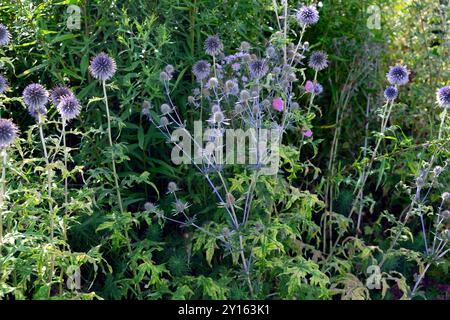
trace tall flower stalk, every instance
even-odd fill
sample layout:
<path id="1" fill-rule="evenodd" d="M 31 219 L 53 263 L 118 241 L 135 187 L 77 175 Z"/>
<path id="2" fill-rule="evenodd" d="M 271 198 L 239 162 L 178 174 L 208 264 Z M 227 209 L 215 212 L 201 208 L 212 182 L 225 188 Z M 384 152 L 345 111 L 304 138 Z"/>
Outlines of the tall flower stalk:
<path id="1" fill-rule="evenodd" d="M 29 113 L 37 120 L 39 133 L 45 160 L 47 175 L 47 193 L 49 213 L 50 242 L 53 250 L 54 244 L 54 216 L 55 214 L 53 205 L 52 190 L 52 162 L 49 157 L 47 149 L 43 127 L 44 127 L 45 117 L 47 113 L 46 105 L 47 105 L 49 98 L 49 93 L 42 85 L 34 83 L 27 86 L 23 92 L 23 102 L 27 105 Z M 54 266 L 54 257 L 52 253 L 50 255 L 49 282 L 51 282 L 53 278 Z"/>
<path id="2" fill-rule="evenodd" d="M 5 119 L 0 119 L 0 152 L 2 160 L 2 168 L 0 186 L 0 257 L 2 254 L 2 249 L 4 232 L 3 225 L 4 204 L 6 185 L 7 154 L 7 149 L 14 141 L 17 137 L 18 130 L 15 124 L 11 120 Z"/>

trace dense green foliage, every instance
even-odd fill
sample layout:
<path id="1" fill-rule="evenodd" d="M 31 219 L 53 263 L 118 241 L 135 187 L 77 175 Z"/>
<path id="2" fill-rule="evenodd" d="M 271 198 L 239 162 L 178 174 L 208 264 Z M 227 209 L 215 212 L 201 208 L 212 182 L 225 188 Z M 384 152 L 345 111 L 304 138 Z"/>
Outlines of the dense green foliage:
<path id="1" fill-rule="evenodd" d="M 197 84 L 191 70 L 197 60 L 209 58 L 203 49 L 207 35 L 219 35 L 229 55 L 245 41 L 250 42 L 254 54 L 263 56 L 269 43 L 296 43 L 302 28 L 294 25 L 287 39 L 279 39 L 276 15 L 283 11 L 282 1 L 262 0 L 235 1 L 183 0 L 7 0 L 0 3 L 0 21 L 12 34 L 11 44 L 0 47 L 0 73 L 9 80 L 10 89 L 0 96 L 0 117 L 12 119 L 20 128 L 20 137 L 7 152 L 5 201 L 2 205 L 3 240 L 0 244 L 0 299 L 419 299 L 449 299 L 450 292 L 449 255 L 431 256 L 425 251 L 420 213 L 432 243 L 439 213 L 450 208 L 450 200 L 440 202 L 443 192 L 449 192 L 450 120 L 436 104 L 436 90 L 450 83 L 448 30 L 450 8 L 436 1 L 356 0 L 325 0 L 320 8 L 320 21 L 303 35 L 312 50 L 327 51 L 331 65 L 317 76 L 325 92 L 311 101 L 303 90 L 307 80 L 316 76 L 306 63 L 295 72 L 299 80 L 292 89 L 301 109 L 294 114 L 294 124 L 286 130 L 281 149 L 280 172 L 274 176 L 262 176 L 255 185 L 249 221 L 242 229 L 232 231 L 225 209 L 201 174 L 191 165 L 174 165 L 170 159 L 172 147 L 153 123 L 142 113 L 143 105 L 159 106 L 167 101 L 159 73 L 170 63 L 176 70 L 170 84 L 170 96 L 190 128 L 199 111 L 186 102 Z M 37 122 L 29 115 L 21 91 L 30 83 L 41 83 L 49 89 L 59 84 L 69 85 L 82 105 L 81 116 L 67 125 L 67 149 L 60 148 L 61 122 L 55 105 L 49 106 L 44 132 L 51 162 L 46 165 Z M 411 83 L 401 88 L 385 132 L 379 132 L 387 70 L 399 62 L 411 69 Z M 117 73 L 106 85 L 114 146 L 108 145 L 108 130 L 102 85 L 89 74 L 90 58 L 104 51 L 116 60 Z M 244 166 L 225 169 L 224 175 L 230 192 L 238 197 L 236 207 L 243 206 L 252 181 L 252 172 Z M 176 194 L 186 202 L 198 228 L 172 222 L 175 199 L 167 191 L 168 182 L 175 181 L 180 189 Z M 81 29 L 69 30 L 66 23 L 74 13 L 66 10 L 70 4 L 81 8 Z M 381 28 L 368 28 L 368 19 L 372 19 L 371 4 L 380 9 Z M 444 251 L 448 246 L 449 219 L 437 229 Z M 115 158 L 122 201 L 117 198 L 111 158 Z M 355 190 L 366 173 L 361 200 L 355 202 Z M 420 186 L 427 192 L 427 201 L 414 200 Z M 69 179 L 68 205 L 64 205 L 64 178 Z M 49 175 L 53 178 L 51 197 L 46 188 Z M 296 1 L 287 1 L 292 12 L 301 5 Z M 427 168 L 432 173 L 421 182 L 417 182 Z M 378 140 L 380 144 L 377 155 L 372 152 Z M 305 139 L 306 128 L 315 134 Z M 436 174 L 435 166 L 442 166 L 442 173 Z M 67 151 L 69 166 L 63 163 Z M 380 286 L 371 287 L 378 279 Z"/>

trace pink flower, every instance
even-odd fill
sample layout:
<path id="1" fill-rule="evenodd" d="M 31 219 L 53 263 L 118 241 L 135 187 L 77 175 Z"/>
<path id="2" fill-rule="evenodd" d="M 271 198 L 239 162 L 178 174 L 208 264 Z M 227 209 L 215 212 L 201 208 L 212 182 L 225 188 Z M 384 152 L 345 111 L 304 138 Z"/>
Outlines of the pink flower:
<path id="1" fill-rule="evenodd" d="M 272 104 L 273 109 L 280 112 L 283 111 L 284 105 L 284 103 L 282 99 L 278 97 L 277 97 L 273 99 Z"/>
<path id="2" fill-rule="evenodd" d="M 315 87 L 314 83 L 312 81 L 308 80 L 305 85 L 305 88 L 306 92 L 312 93 L 314 91 Z"/>
<path id="3" fill-rule="evenodd" d="M 306 129 L 303 133 L 306 138 L 311 138 L 313 136 L 313 132 L 309 129 L 307 131 Z"/>

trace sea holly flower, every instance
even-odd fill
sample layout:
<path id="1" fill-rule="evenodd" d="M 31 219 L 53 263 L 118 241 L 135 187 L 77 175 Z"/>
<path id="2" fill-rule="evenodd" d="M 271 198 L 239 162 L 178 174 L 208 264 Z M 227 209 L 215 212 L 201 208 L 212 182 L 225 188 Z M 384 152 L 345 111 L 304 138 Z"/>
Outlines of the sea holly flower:
<path id="1" fill-rule="evenodd" d="M 102 81 L 106 81 L 112 78 L 115 73 L 117 68 L 114 59 L 109 56 L 105 53 L 100 53 L 92 59 L 89 68 L 91 75 L 96 79 Z"/>
<path id="2" fill-rule="evenodd" d="M 450 109 L 450 86 L 446 86 L 444 87 L 439 89 L 436 94 L 437 98 L 437 102 L 439 106 L 443 108 Z"/>
<path id="3" fill-rule="evenodd" d="M 409 74 L 410 74 L 409 70 L 405 67 L 401 65 L 398 65 L 391 67 L 388 73 L 387 74 L 387 78 L 390 84 L 395 85 L 401 86 L 402 85 L 406 85 L 409 81 Z"/>
<path id="4" fill-rule="evenodd" d="M 17 126 L 9 119 L 0 119 L 0 148 L 4 148 L 7 147 L 12 144 L 17 137 L 18 131 Z"/>
<path id="5" fill-rule="evenodd" d="M 281 98 L 277 97 L 273 99 L 272 104 L 273 109 L 280 112 L 283 111 L 284 107 L 284 102 Z"/>
<path id="6" fill-rule="evenodd" d="M 321 51 L 316 51 L 312 53 L 312 54 L 309 61 L 309 67 L 310 67 L 316 71 L 320 71 L 326 69 L 328 66 L 328 56 L 325 52 Z"/>
<path id="7" fill-rule="evenodd" d="M 298 22 L 301 26 L 315 25 L 319 20 L 319 13 L 316 8 L 315 6 L 303 6 L 297 11 L 296 18 Z"/>
<path id="8" fill-rule="evenodd" d="M 11 35 L 7 28 L 2 24 L 0 24 L 0 46 L 3 46 L 9 44 L 11 37 Z"/>

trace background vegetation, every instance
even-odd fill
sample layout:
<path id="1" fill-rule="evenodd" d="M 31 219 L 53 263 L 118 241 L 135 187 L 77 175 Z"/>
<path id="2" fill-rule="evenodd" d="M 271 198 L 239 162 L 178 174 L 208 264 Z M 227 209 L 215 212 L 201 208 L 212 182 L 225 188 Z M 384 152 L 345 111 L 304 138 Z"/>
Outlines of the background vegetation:
<path id="1" fill-rule="evenodd" d="M 430 260 L 424 253 L 423 238 L 417 213 L 403 225 L 404 213 L 414 195 L 416 178 L 425 162 L 439 149 L 438 162 L 443 168 L 450 155 L 448 121 L 442 141 L 436 141 L 441 111 L 435 104 L 436 89 L 448 84 L 450 78 L 448 24 L 450 7 L 444 0 L 396 1 L 325 0 L 319 9 L 322 20 L 304 36 L 314 49 L 328 52 L 331 66 L 318 77 L 325 90 L 318 100 L 319 111 L 305 122 L 314 131 L 314 139 L 304 144 L 301 154 L 298 147 L 303 141 L 301 132 L 290 132 L 285 136 L 281 175 L 261 182 L 255 190 L 257 200 L 244 241 L 253 249 L 251 276 L 254 292 L 249 291 L 246 272 L 219 241 L 191 227 L 184 228 L 166 221 L 144 207 L 146 202 L 157 203 L 160 209 L 170 213 L 174 200 L 166 194 L 168 181 L 175 181 L 201 226 L 220 233 L 228 226 L 223 210 L 203 179 L 189 165 L 175 166 L 170 162 L 171 149 L 155 126 L 142 115 L 142 105 L 146 101 L 157 107 L 165 101 L 159 76 L 166 64 L 172 64 L 176 71 L 171 94 L 183 117 L 192 122 L 196 111 L 185 102 L 196 84 L 190 70 L 195 62 L 206 57 L 203 44 L 208 35 L 218 34 L 230 52 L 244 41 L 251 43 L 255 53 L 264 54 L 270 35 L 277 29 L 273 0 L 223 1 L 193 0 L 51 0 L 45 1 L 13 0 L 0 3 L 0 22 L 8 27 L 13 37 L 12 45 L 0 49 L 0 70 L 10 81 L 11 90 L 0 98 L 1 116 L 14 119 L 22 133 L 10 156 L 7 177 L 8 210 L 3 213 L 9 236 L 0 250 L 0 299 L 250 299 L 410 299 L 412 288 Z M 42 187 L 46 178 L 35 121 L 29 116 L 21 98 L 22 89 L 32 81 L 44 84 L 49 88 L 64 83 L 73 89 L 82 105 L 82 116 L 70 124 L 69 143 L 73 164 L 68 173 L 55 165 L 56 175 L 70 177 L 70 214 L 58 214 L 55 245 L 50 245 L 47 197 Z M 366 187 L 361 231 L 355 228 L 356 220 L 348 218 L 354 199 L 353 190 L 364 167 L 364 143 L 374 144 L 379 124 L 378 110 L 382 103 L 388 67 L 397 63 L 405 64 L 412 71 L 411 84 L 400 92 L 381 149 Z M 115 58 L 119 70 L 108 88 L 115 144 L 113 150 L 108 147 L 101 87 L 88 73 L 89 60 L 102 50 Z M 449 256 L 431 264 L 414 299 L 448 299 L 450 294 Z M 448 167 L 434 184 L 426 206 L 427 228 L 432 228 L 441 193 L 450 191 Z M 116 219 L 117 203 L 114 197 L 113 176 L 107 165 L 112 151 L 117 159 L 126 214 Z M 46 132 L 51 150 L 58 140 L 59 127 L 56 108 L 50 108 Z M 72 4 L 81 7 L 81 30 L 67 30 L 68 8 Z M 249 174 L 242 169 L 230 177 L 231 190 L 238 190 L 249 182 Z M 366 286 L 373 266 L 380 266 L 381 286 L 375 289 Z M 381 24 L 379 29 L 368 28 L 367 20 L 373 18 L 372 4 L 380 9 Z M 82 286 L 72 291 L 67 285 L 76 271 L 80 271 Z M 44 266 L 53 258 L 56 272 L 50 280 Z M 291 9 L 297 9 L 301 3 L 289 1 Z M 55 188 L 55 197 L 63 198 L 62 190 Z M 315 76 L 310 70 L 305 70 L 307 80 Z"/>

